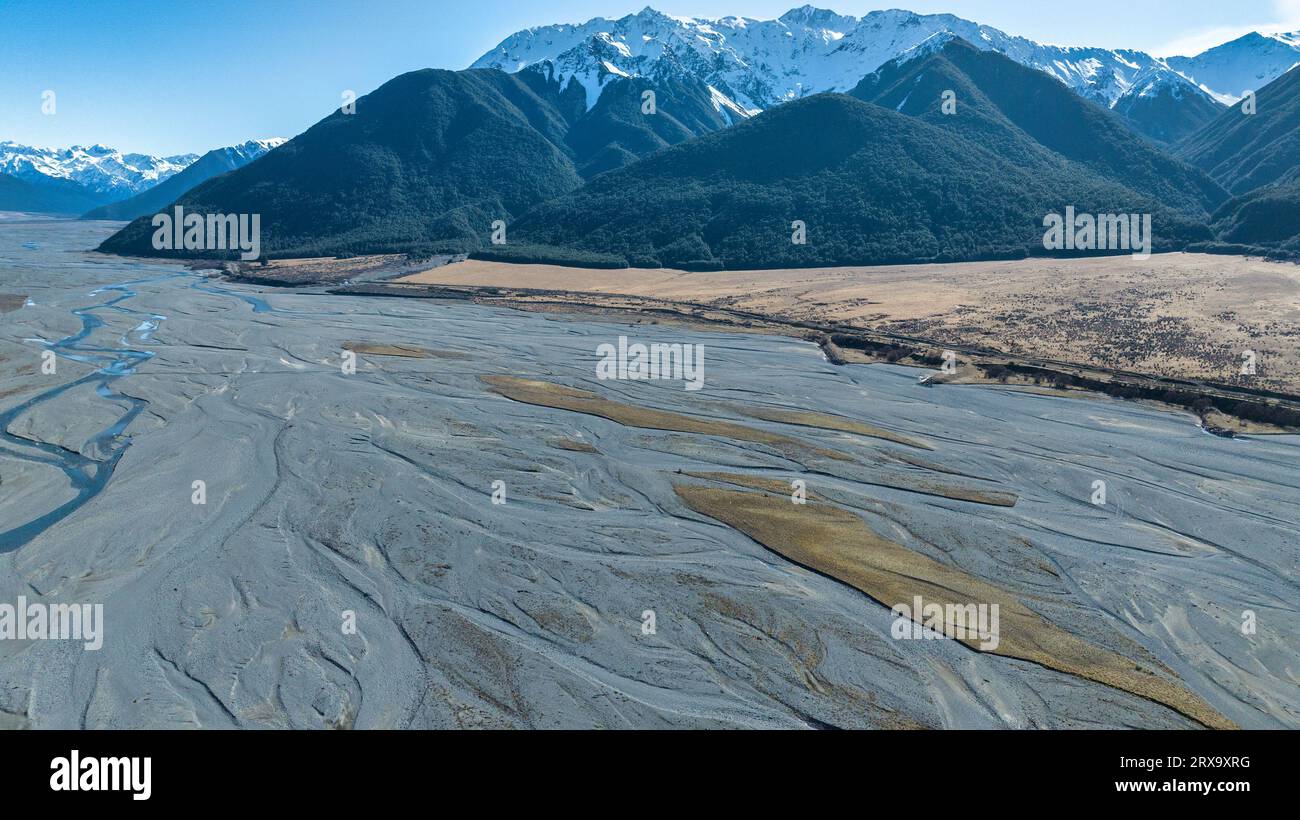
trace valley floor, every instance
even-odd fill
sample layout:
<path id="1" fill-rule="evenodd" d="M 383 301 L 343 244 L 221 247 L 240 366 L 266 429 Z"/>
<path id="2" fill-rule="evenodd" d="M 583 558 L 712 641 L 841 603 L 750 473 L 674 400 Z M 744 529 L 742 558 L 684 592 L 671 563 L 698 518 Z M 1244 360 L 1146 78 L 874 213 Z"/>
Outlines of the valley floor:
<path id="1" fill-rule="evenodd" d="M 834 322 L 959 345 L 986 347 L 1010 354 L 1164 377 L 1201 380 L 1300 395 L 1300 266 L 1236 256 L 1176 253 L 1139 260 L 1124 256 L 853 268 L 704 272 L 661 270 L 598 270 L 539 265 L 517 265 L 473 260 L 431 269 L 394 281 L 407 284 L 521 288 L 572 292 L 571 303 L 582 304 L 586 294 L 619 294 L 750 312 L 783 320 Z M 1243 353 L 1254 351 L 1255 375 L 1242 374 Z"/>
<path id="2" fill-rule="evenodd" d="M 923 386 L 915 369 L 882 364 L 830 365 L 815 344 L 782 336 L 514 310 L 462 301 L 372 298 L 224 283 L 179 266 L 82 253 L 102 238 L 103 226 L 51 221 L 9 225 L 0 237 L 4 289 L 30 299 L 0 318 L 0 601 L 103 604 L 104 646 L 93 652 L 72 641 L 0 640 L 0 727 L 941 727 L 1300 727 L 1300 473 L 1300 437 L 1225 439 L 1205 434 L 1190 416 L 1123 401 L 1066 399 L 997 387 Z M 626 336 L 643 343 L 704 344 L 704 390 L 687 391 L 682 381 L 609 381 L 596 378 L 597 348 Z M 1000 645 L 991 651 L 898 628 L 890 607 L 914 597 L 1001 607 Z M 41 372 L 44 351 L 57 353 L 58 373 Z"/>

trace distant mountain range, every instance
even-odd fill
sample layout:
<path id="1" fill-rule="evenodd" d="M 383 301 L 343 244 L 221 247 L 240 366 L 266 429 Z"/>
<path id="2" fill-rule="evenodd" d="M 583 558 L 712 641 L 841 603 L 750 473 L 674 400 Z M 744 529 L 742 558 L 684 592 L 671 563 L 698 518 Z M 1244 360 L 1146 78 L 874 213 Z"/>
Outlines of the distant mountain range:
<path id="1" fill-rule="evenodd" d="M 101 145 L 61 149 L 31 147 L 7 141 L 0 143 L 0 209 L 71 215 L 80 214 L 103 219 L 129 219 L 168 204 L 199 181 L 244 165 L 285 140 L 252 140 L 239 146 L 213 150 L 204 155 L 190 154 L 161 157 L 137 153 L 126 153 Z"/>
<path id="2" fill-rule="evenodd" d="M 1232 41 L 1212 48 L 1194 57 L 1168 57 L 1165 61 L 1170 68 L 1194 79 L 1203 87 L 1214 91 L 1223 103 L 1230 104 L 1241 98 L 1246 90 L 1256 91 L 1285 74 L 1300 61 L 1300 32 L 1281 34 L 1263 34 L 1252 32 Z"/>
<path id="3" fill-rule="evenodd" d="M 241 168 L 287 141 L 281 137 L 261 140 L 250 140 L 240 145 L 215 149 L 210 151 L 164 181 L 129 198 L 96 208 L 83 214 L 85 219 L 130 220 L 165 208 L 195 186 L 213 177 Z"/>
<path id="4" fill-rule="evenodd" d="M 157 184 L 178 172 L 196 160 L 198 156 L 194 154 L 159 157 L 135 153 L 126 153 L 101 145 L 79 146 L 63 149 L 28 147 L 12 142 L 0 142 L 0 173 L 35 183 L 56 179 L 76 183 L 96 195 L 119 198 L 131 196 Z"/>
<path id="5" fill-rule="evenodd" d="M 124 153 L 102 145 L 76 146 L 64 149 L 31 147 L 5 141 L 0 143 L 0 177 L 8 177 L 26 184 L 21 186 L 5 183 L 10 195 L 3 200 L 7 209 L 67 213 L 78 213 L 93 207 L 132 196 L 169 178 L 197 159 L 196 154 L 161 157 L 135 153 Z"/>
<path id="6" fill-rule="evenodd" d="M 404 73 L 357 102 L 356 113 L 336 112 L 257 162 L 200 183 L 175 200 L 192 212 L 261 213 L 263 253 L 270 256 L 469 252 L 500 259 L 608 266 L 763 267 L 961 260 L 1043 253 L 1044 217 L 1070 206 L 1080 212 L 1150 214 L 1155 226 L 1155 251 L 1182 248 L 1289 253 L 1294 243 L 1283 218 L 1261 223 L 1267 208 L 1242 198 L 1258 192 L 1269 208 L 1293 194 L 1300 123 L 1293 107 L 1297 37 L 1245 37 L 1180 64 L 1136 52 L 1044 46 L 946 15 L 878 12 L 856 19 L 804 6 L 774 21 L 677 19 L 648 10 L 618 20 L 533 29 L 513 36 L 476 63 L 477 69 Z M 142 217 L 105 242 L 105 251 L 150 254 L 152 229 Z M 1259 114 L 1225 107 L 1232 83 L 1274 81 L 1256 89 Z M 807 243 L 790 241 L 797 222 L 806 228 Z M 504 225 L 510 239 L 502 246 L 488 238 Z M 951 91 L 955 110 L 940 107 Z"/>
<path id="7" fill-rule="evenodd" d="M 649 8 L 615 20 L 596 18 L 585 23 L 542 26 L 515 33 L 471 66 L 515 72 L 529 65 L 551 63 L 561 82 L 576 81 L 584 90 L 591 107 L 611 80 L 621 77 L 694 77 L 712 90 L 718 106 L 751 114 L 817 92 L 851 90 L 863 76 L 936 34 L 948 33 L 1051 75 L 1085 97 L 1109 109 L 1120 106 L 1137 117 L 1138 129 L 1157 138 L 1183 136 L 1201 120 L 1184 121 L 1182 114 L 1163 122 L 1162 107 L 1141 104 L 1142 94 L 1152 95 L 1154 79 L 1166 86 L 1183 86 L 1173 93 L 1200 98 L 1201 109 L 1234 103 L 1245 91 L 1258 89 L 1300 62 L 1300 35 L 1249 35 L 1194 57 L 1158 58 L 1140 51 L 1045 45 L 948 14 L 923 15 L 901 10 L 876 11 L 859 18 L 805 5 L 770 21 L 733 16 L 719 19 L 673 17 Z"/>
<path id="8" fill-rule="evenodd" d="M 74 215 L 98 206 L 102 197 L 84 186 L 66 179 L 55 178 L 33 182 L 5 174 L 0 174 L 0 211 L 17 211 L 65 215 Z"/>

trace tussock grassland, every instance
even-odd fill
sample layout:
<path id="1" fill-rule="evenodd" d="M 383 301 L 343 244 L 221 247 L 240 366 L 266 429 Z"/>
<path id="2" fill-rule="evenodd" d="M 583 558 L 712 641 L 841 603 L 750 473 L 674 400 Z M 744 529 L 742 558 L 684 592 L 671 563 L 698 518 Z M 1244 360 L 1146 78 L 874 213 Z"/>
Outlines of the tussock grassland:
<path id="1" fill-rule="evenodd" d="M 945 344 L 986 347 L 1007 353 L 1163 377 L 1203 380 L 1300 394 L 1300 265 L 1236 256 L 1170 252 L 1141 260 L 1128 257 L 1094 257 L 935 264 L 686 273 L 678 270 L 594 270 L 545 265 L 516 265 L 472 260 L 425 271 L 399 280 L 411 284 L 535 289 L 569 293 L 568 301 L 597 303 L 616 294 L 737 310 L 781 320 L 831 323 L 934 340 Z M 1259 364 L 1255 375 L 1241 374 L 1242 352 L 1255 351 Z"/>

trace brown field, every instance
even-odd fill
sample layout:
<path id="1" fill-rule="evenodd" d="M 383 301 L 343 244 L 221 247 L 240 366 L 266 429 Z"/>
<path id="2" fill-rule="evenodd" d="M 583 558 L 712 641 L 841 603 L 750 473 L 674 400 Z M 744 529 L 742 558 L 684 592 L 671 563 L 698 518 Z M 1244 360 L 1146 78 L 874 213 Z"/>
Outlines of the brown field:
<path id="1" fill-rule="evenodd" d="M 424 271 L 395 281 L 408 284 L 514 288 L 569 292 L 567 303 L 601 305 L 600 296 L 622 295 L 759 314 L 783 321 L 831 322 L 962 346 L 982 346 L 1011 354 L 1166 377 L 1197 379 L 1300 394 L 1300 266 L 1244 257 L 1178 253 L 1157 255 L 1142 262 L 1129 257 L 1046 259 L 928 265 L 690 273 L 672 270 L 593 270 L 541 265 L 518 265 L 472 260 Z M 1242 375 L 1242 354 L 1248 350 L 1256 352 L 1256 375 Z"/>
<path id="2" fill-rule="evenodd" d="M 0 313 L 3 313 L 17 310 L 22 307 L 26 301 L 26 297 L 22 295 L 0 293 Z"/>

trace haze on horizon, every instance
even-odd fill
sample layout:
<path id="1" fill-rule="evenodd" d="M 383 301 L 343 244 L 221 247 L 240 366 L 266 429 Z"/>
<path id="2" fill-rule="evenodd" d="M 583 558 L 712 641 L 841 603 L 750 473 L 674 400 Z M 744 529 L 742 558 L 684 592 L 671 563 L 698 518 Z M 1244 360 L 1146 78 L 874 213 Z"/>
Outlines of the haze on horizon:
<path id="1" fill-rule="evenodd" d="M 485 0 L 470 7 L 437 5 L 417 0 L 385 0 L 381 3 L 337 2 L 320 5 L 294 0 L 279 4 L 266 26 L 248 22 L 267 18 L 265 5 L 247 0 L 159 7 L 139 0 L 95 4 L 58 0 L 0 0 L 0 29 L 5 32 L 5 48 L 0 59 L 0 140 L 52 147 L 101 144 L 127 151 L 167 155 L 195 153 L 256 138 L 297 135 L 338 105 L 345 88 L 362 96 L 398 74 L 422 68 L 462 69 L 515 31 L 528 27 L 636 13 L 646 0 L 577 0 L 562 4 L 540 4 L 519 0 Z M 949 13 L 1044 43 L 1144 50 L 1158 56 L 1195 53 L 1248 32 L 1300 29 L 1300 0 L 1245 0 L 1229 5 L 1217 0 L 1094 0 L 1087 15 L 1064 3 L 1031 7 L 1009 0 L 901 0 L 897 3 L 831 0 L 813 4 L 858 16 L 879 8 L 900 7 L 919 13 Z M 663 0 L 650 5 L 675 16 L 774 18 L 801 4 L 797 0 Z M 41 95 L 47 88 L 57 93 L 57 114 L 42 115 Z"/>

